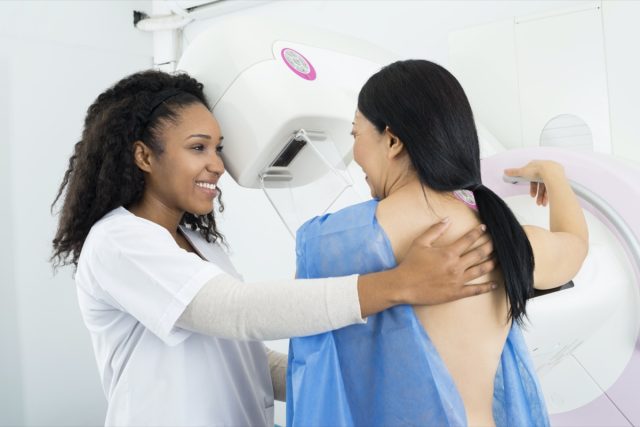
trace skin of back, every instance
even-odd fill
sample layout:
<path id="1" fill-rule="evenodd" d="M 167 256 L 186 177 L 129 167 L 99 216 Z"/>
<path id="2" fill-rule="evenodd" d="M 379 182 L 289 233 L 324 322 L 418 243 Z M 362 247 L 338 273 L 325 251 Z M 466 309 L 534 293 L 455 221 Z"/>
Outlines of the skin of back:
<path id="1" fill-rule="evenodd" d="M 433 342 L 450 373 L 463 400 L 469 425 L 487 426 L 494 425 L 492 410 L 495 372 L 512 322 L 508 319 L 509 305 L 507 300 L 501 271 L 499 267 L 488 274 L 473 281 L 492 281 L 499 285 L 494 292 L 443 304 L 427 306 L 414 306 L 416 316 Z M 546 289 L 562 285 L 577 274 L 588 252 L 588 231 L 584 215 L 560 165 L 547 161 L 533 161 L 524 167 L 505 171 L 511 175 L 543 180 L 545 184 L 532 184 L 531 196 L 537 199 L 538 205 L 550 205 L 550 230 L 528 225 L 523 226 L 532 248 L 535 259 L 534 282 L 536 289 Z M 402 260 L 413 240 L 425 229 L 448 216 L 452 224 L 436 244 L 446 245 L 480 223 L 478 213 L 450 193 L 439 193 L 421 185 L 410 171 L 399 186 L 379 203 L 376 213 L 377 220 L 387 234 L 397 262 Z"/>
<path id="2" fill-rule="evenodd" d="M 463 400 L 469 425 L 494 425 L 492 410 L 494 379 L 500 357 L 511 323 L 508 319 L 508 304 L 502 283 L 501 273 L 499 268 L 476 281 L 493 281 L 500 285 L 494 292 L 439 305 L 413 307 L 418 319 L 431 339 L 449 371 Z M 436 244 L 443 245 L 453 241 L 480 223 L 477 213 L 450 194 L 440 194 L 426 189 L 428 204 L 421 189 L 415 185 L 410 185 L 390 195 L 379 203 L 376 215 L 379 223 L 388 236 L 397 262 L 401 261 L 414 239 L 430 226 L 446 217 L 450 217 L 451 225 Z"/>

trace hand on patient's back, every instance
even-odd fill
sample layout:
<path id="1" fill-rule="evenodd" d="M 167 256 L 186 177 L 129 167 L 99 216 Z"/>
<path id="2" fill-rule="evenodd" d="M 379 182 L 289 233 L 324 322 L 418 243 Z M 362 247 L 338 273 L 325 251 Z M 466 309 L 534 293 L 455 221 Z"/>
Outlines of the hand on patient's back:
<path id="1" fill-rule="evenodd" d="M 495 268 L 495 262 L 491 257 L 493 247 L 490 239 L 483 226 L 478 226 L 454 242 L 446 246 L 434 247 L 433 245 L 444 232 L 449 225 L 444 221 L 431 227 L 415 240 L 401 265 L 416 284 L 410 297 L 409 303 L 417 305 L 432 305 L 446 302 L 491 291 L 496 285 L 490 282 L 470 285 L 467 283 L 486 274 Z M 480 242 L 480 246 L 474 247 L 476 242 Z"/>

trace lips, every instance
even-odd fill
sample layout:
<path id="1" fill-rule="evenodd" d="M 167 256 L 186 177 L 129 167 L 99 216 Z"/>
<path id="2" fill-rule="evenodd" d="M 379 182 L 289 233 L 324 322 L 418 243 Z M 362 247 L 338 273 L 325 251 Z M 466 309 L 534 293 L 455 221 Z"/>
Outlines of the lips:
<path id="1" fill-rule="evenodd" d="M 196 184 L 197 187 L 208 195 L 213 198 L 217 196 L 219 194 L 219 190 L 217 188 L 217 184 L 215 183 L 203 181 L 197 181 Z"/>

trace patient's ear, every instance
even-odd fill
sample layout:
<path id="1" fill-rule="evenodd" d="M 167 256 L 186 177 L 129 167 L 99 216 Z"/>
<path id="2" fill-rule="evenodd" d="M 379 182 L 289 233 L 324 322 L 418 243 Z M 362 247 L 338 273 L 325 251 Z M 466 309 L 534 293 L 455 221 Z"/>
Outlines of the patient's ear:
<path id="1" fill-rule="evenodd" d="M 404 148 L 404 144 L 388 127 L 385 129 L 385 133 L 388 139 L 387 151 L 387 155 L 390 160 L 396 158 L 405 151 Z"/>
<path id="2" fill-rule="evenodd" d="M 152 163 L 151 159 L 152 155 L 152 150 L 143 142 L 138 140 L 134 142 L 134 148 L 133 152 L 135 164 L 144 172 L 150 173 L 152 169 Z"/>

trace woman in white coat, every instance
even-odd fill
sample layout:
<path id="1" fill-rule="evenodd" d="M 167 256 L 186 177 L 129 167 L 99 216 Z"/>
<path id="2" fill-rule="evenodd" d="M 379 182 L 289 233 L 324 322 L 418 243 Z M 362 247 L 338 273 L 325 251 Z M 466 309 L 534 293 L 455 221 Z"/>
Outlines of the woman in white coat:
<path id="1" fill-rule="evenodd" d="M 397 268 L 376 274 L 313 280 L 303 287 L 290 280 L 243 284 L 218 243 L 224 239 L 216 227 L 212 201 L 221 195 L 216 183 L 224 172 L 221 131 L 209 108 L 200 83 L 186 75 L 171 75 L 156 71 L 146 71 L 126 77 L 100 95 L 88 110 L 81 139 L 76 145 L 55 202 L 64 194 L 52 259 L 55 266 L 73 264 L 81 313 L 91 336 L 102 384 L 108 403 L 105 425 L 201 426 L 228 425 L 272 426 L 274 396 L 284 399 L 285 356 L 267 352 L 260 340 L 310 335 L 361 322 L 370 315 L 397 304 L 433 304 L 490 291 L 494 284 L 464 285 L 495 267 L 490 257 L 492 246 L 480 226 L 450 246 L 438 248 L 431 245 L 448 225 L 442 222 L 422 236 Z"/>

